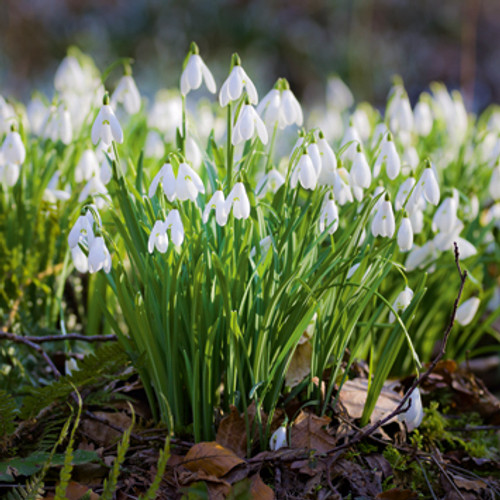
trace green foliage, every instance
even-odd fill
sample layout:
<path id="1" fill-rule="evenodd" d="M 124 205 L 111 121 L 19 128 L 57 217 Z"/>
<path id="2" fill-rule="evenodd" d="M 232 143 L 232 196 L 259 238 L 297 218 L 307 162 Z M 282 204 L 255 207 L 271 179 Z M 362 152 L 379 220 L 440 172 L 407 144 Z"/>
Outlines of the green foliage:
<path id="1" fill-rule="evenodd" d="M 21 418 L 25 419 L 33 417 L 42 409 L 58 401 L 65 400 L 76 387 L 78 388 L 101 383 L 111 377 L 127 363 L 127 357 L 120 345 L 113 343 L 109 343 L 98 348 L 96 352 L 85 357 L 78 365 L 79 369 L 72 372 L 72 375 L 63 376 L 49 385 L 41 388 L 33 388 L 31 394 L 25 397 L 21 411 Z"/>
<path id="2" fill-rule="evenodd" d="M 168 461 L 170 457 L 170 438 L 167 436 L 163 450 L 160 450 L 159 455 L 157 466 L 157 470 L 154 477 L 153 481 L 146 493 L 140 497 L 140 500 L 155 500 L 157 497 L 157 493 L 161 483 L 166 467 Z"/>
<path id="3" fill-rule="evenodd" d="M 7 437 L 14 431 L 15 427 L 15 419 L 17 415 L 17 411 L 16 404 L 12 396 L 5 391 L 0 388 L 0 447 L 5 437 Z"/>

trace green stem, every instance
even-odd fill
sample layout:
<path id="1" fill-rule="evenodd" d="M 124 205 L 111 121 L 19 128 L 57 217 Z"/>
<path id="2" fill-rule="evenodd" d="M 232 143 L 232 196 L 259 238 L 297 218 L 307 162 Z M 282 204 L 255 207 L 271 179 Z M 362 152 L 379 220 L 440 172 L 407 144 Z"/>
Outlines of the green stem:
<path id="1" fill-rule="evenodd" d="M 227 119 L 227 167 L 226 165 L 227 178 L 226 183 L 228 192 L 230 191 L 232 184 L 232 178 L 233 156 L 233 152 L 234 148 L 232 144 L 232 128 L 231 103 L 228 104 Z"/>
<path id="2" fill-rule="evenodd" d="M 268 173 L 271 169 L 272 164 L 272 160 L 274 152 L 276 137 L 277 135 L 278 121 L 276 121 L 274 127 L 272 136 L 268 155 L 265 169 L 265 173 Z"/>
<path id="3" fill-rule="evenodd" d="M 187 126 L 186 107 L 186 100 L 185 96 L 182 96 L 182 123 L 181 152 L 184 157 L 186 153 L 185 148 L 186 150 L 186 130 Z"/>

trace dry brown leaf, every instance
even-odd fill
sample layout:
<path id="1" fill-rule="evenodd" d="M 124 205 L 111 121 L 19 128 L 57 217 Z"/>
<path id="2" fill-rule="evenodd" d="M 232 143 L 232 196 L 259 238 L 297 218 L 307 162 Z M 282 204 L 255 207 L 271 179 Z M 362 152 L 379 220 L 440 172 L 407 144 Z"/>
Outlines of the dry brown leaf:
<path id="1" fill-rule="evenodd" d="M 247 440 L 245 419 L 240 414 L 235 406 L 231 406 L 231 412 L 229 416 L 224 417 L 220 423 L 217 433 L 216 440 L 220 445 L 234 452 L 238 457 L 243 458 L 246 456 L 247 446 Z"/>
<path id="2" fill-rule="evenodd" d="M 395 488 L 380 493 L 376 496 L 377 499 L 390 500 L 414 500 L 418 498 L 418 494 L 410 490 Z"/>
<path id="3" fill-rule="evenodd" d="M 196 444 L 189 450 L 184 459 L 184 466 L 189 470 L 194 472 L 202 470 L 208 474 L 219 478 L 223 476 L 236 466 L 245 462 L 232 451 L 222 446 L 216 442 L 202 442 Z"/>
<path id="4" fill-rule="evenodd" d="M 227 482 L 211 474 L 209 474 L 203 470 L 191 472 L 185 471 L 181 472 L 178 477 L 179 482 L 182 486 L 187 487 L 192 484 L 201 481 L 205 483 L 209 491 L 209 496 L 211 500 L 221 500 L 225 499 L 231 490 L 231 485 Z"/>
<path id="5" fill-rule="evenodd" d="M 339 401 L 352 419 L 361 419 L 367 396 L 368 382 L 366 379 L 357 378 L 345 382 L 342 387 L 339 396 Z M 391 383 L 386 383 L 383 387 L 376 404 L 370 419 L 372 423 L 376 422 L 394 410 L 402 399 L 401 395 L 391 389 Z"/>
<path id="6" fill-rule="evenodd" d="M 66 500 L 80 500 L 90 489 L 88 487 L 73 481 L 71 481 L 68 485 L 65 496 Z M 43 498 L 46 500 L 51 500 L 56 497 L 52 492 Z M 99 495 L 93 492 L 90 495 L 90 500 L 98 500 Z"/>
<path id="7" fill-rule="evenodd" d="M 100 422 L 89 418 L 82 419 L 81 427 L 84 433 L 95 442 L 99 445 L 107 447 L 118 441 L 122 437 L 122 433 L 112 428 L 104 422 Z M 129 428 L 132 422 L 131 417 L 124 412 L 107 412 L 97 411 L 93 414 L 108 422 L 125 430 Z"/>
<path id="8" fill-rule="evenodd" d="M 326 416 L 320 417 L 302 411 L 295 420 L 291 429 L 291 448 L 298 448 L 316 449 L 318 452 L 323 453 L 335 447 L 336 443 L 335 438 L 325 429 L 332 420 Z"/>
<path id="9" fill-rule="evenodd" d="M 273 490 L 263 482 L 259 474 L 257 474 L 251 477 L 251 487 L 250 491 L 252 499 L 257 500 L 274 500 L 275 496 Z"/>
<path id="10" fill-rule="evenodd" d="M 293 355 L 285 377 L 286 386 L 293 387 L 297 385 L 310 373 L 312 350 L 311 342 L 305 342 L 304 344 L 298 345 Z"/>
<path id="11" fill-rule="evenodd" d="M 458 488 L 467 490 L 468 491 L 473 491 L 479 493 L 488 488 L 486 483 L 480 479 L 476 480 L 471 480 L 464 477 L 453 474 L 450 474 L 455 484 Z"/>

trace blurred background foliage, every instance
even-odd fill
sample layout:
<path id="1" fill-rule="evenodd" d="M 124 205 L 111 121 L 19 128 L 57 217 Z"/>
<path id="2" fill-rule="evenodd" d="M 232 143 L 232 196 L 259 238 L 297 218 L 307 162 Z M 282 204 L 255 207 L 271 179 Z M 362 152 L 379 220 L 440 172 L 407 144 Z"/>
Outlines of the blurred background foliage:
<path id="1" fill-rule="evenodd" d="M 130 56 L 136 60 L 134 72 L 141 90 L 150 95 L 160 87 L 177 86 L 183 59 L 192 40 L 197 40 L 204 58 L 213 70 L 219 84 L 227 74 L 231 52 L 238 51 L 248 72 L 263 93 L 281 76 L 288 78 L 297 94 L 310 103 L 324 99 L 324 85 L 328 74 L 337 73 L 350 85 L 357 100 L 368 100 L 375 105 L 383 106 L 394 73 L 402 75 L 412 101 L 433 80 L 443 81 L 448 87 L 462 89 L 469 110 L 480 111 L 491 102 L 500 102 L 500 2 L 495 0 L 420 0 L 412 2 L 396 0 L 34 0 L 2 0 L 2 14 L 0 18 L 0 93 L 26 99 L 33 89 L 51 85 L 54 72 L 69 45 L 76 45 L 94 57 L 102 70 L 120 56 Z"/>

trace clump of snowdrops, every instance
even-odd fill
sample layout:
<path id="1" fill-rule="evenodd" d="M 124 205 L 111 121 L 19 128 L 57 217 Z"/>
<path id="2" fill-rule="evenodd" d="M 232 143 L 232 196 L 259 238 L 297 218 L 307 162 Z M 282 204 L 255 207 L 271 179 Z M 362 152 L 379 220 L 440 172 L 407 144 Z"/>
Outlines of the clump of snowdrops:
<path id="1" fill-rule="evenodd" d="M 457 317 L 460 326 L 450 339 L 450 354 L 458 358 L 498 347 L 492 339 L 476 350 L 480 340 L 496 335 L 491 325 L 500 308 L 498 281 L 500 210 L 500 111 L 493 106 L 477 119 L 467 114 L 460 95 L 437 84 L 421 95 L 413 110 L 402 83 L 395 80 L 383 115 L 366 103 L 356 106 L 348 88 L 335 76 L 328 82 L 326 107 L 312 111 L 306 127 L 303 110 L 286 80 L 280 79 L 262 99 L 237 54 L 220 88 L 193 43 L 181 73 L 180 92 L 160 90 L 151 104 L 140 95 L 127 60 L 119 62 L 125 71 L 111 94 L 104 89 L 110 72 L 100 77 L 85 55 L 73 53 L 63 60 L 55 76 L 53 102 L 36 94 L 25 110 L 0 100 L 1 167 L 4 219 L 14 218 L 30 200 L 18 196 L 35 184 L 48 216 L 61 215 L 62 236 L 69 243 L 59 291 L 72 268 L 95 278 L 88 292 L 95 318 L 88 325 L 112 328 L 128 351 L 142 378 L 154 415 L 179 431 L 190 430 L 197 440 L 213 437 L 215 408 L 235 405 L 244 411 L 252 404 L 271 415 L 284 400 L 299 395 L 325 414 L 349 371 L 344 367 L 358 357 L 369 359 L 371 381 L 362 422 L 367 423 L 383 384 L 391 373 L 418 371 L 430 357 L 445 328 L 458 285 L 453 276 L 455 241 L 470 278 Z M 41 180 L 32 178 L 38 158 L 52 155 L 55 159 Z M 269 428 L 259 426 L 262 443 L 268 442 Z M 60 314 L 64 325 L 65 311 L 61 303 Z"/>

